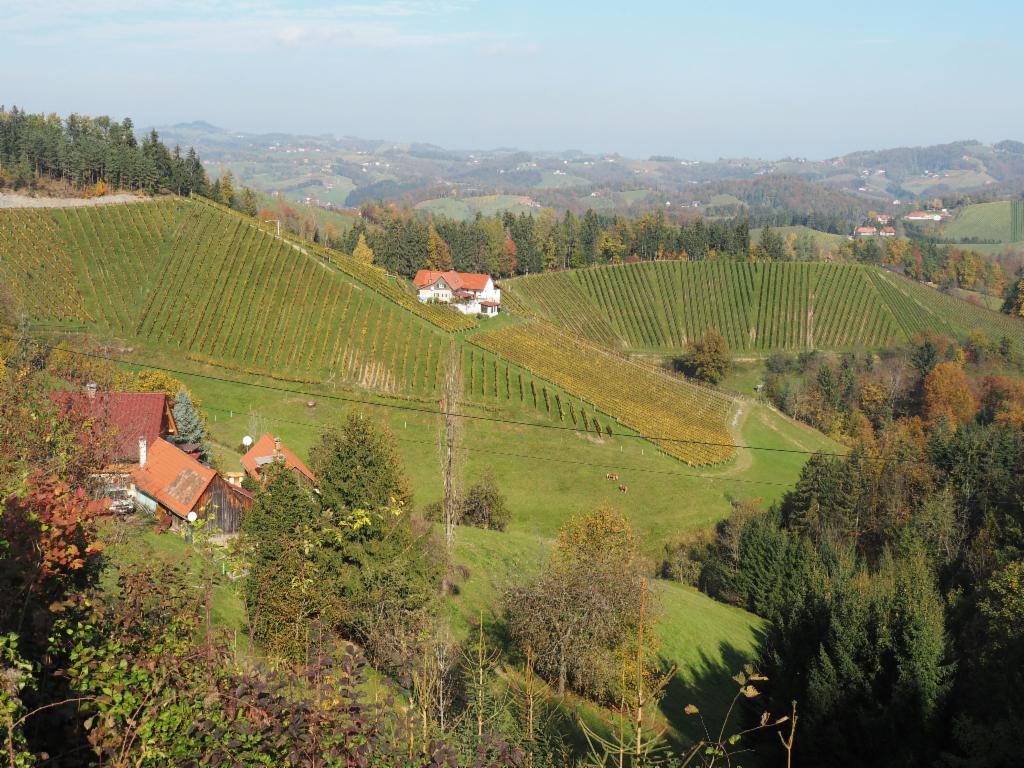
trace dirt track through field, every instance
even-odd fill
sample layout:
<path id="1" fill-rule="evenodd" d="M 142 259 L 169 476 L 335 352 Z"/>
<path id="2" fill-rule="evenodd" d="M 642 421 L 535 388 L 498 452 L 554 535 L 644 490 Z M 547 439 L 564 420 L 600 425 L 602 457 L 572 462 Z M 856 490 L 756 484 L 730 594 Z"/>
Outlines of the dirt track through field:
<path id="1" fill-rule="evenodd" d="M 52 208 L 89 207 L 120 203 L 137 202 L 150 200 L 150 197 L 124 193 L 90 198 L 36 197 L 12 193 L 0 193 L 0 208 Z"/>

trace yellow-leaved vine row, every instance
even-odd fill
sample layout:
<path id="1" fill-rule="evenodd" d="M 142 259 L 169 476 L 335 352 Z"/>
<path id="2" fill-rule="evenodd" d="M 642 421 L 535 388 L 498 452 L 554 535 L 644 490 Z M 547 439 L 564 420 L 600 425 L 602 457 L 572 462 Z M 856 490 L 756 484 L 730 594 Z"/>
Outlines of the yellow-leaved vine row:
<path id="1" fill-rule="evenodd" d="M 714 465 L 729 460 L 736 453 L 727 425 L 737 404 L 727 395 L 694 385 L 644 365 L 620 357 L 542 322 L 513 324 L 499 330 L 479 332 L 468 337 L 471 343 L 493 353 L 578 396 L 598 410 L 610 415 L 623 425 L 651 439 L 666 453 L 692 465 Z"/>

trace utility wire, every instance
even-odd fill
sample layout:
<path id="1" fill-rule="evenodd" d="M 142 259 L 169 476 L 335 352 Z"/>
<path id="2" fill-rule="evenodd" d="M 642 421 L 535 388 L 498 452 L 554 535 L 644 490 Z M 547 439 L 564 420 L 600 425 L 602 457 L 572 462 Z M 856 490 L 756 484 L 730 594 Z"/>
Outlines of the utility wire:
<path id="1" fill-rule="evenodd" d="M 460 445 L 456 449 L 481 454 L 509 457 L 584 466 L 623 471 L 633 471 L 664 475 L 690 477 L 709 480 L 790 487 L 792 483 L 763 480 L 757 480 L 681 472 L 673 470 L 664 470 L 598 461 L 593 462 L 500 451 Z M 268 422 L 288 424 L 322 429 L 323 424 L 275 417 L 264 417 Z M 435 441 L 403 437 L 396 434 L 396 439 L 403 442 L 428 445 L 436 445 Z M 210 410 L 242 416 L 244 412 L 218 407 L 208 407 L 204 405 L 202 410 Z"/>
<path id="2" fill-rule="evenodd" d="M 395 403 L 377 402 L 328 392 L 313 392 L 258 382 L 249 382 L 163 366 L 143 361 L 126 360 L 99 354 L 59 348 L 64 353 L 153 370 L 172 374 L 296 395 L 324 398 L 343 402 L 443 417 L 444 412 L 423 406 Z M 643 440 L 769 452 L 808 455 L 816 454 L 844 459 L 846 455 L 841 453 L 772 446 L 758 446 L 735 443 L 710 441 L 672 436 L 618 433 L 614 436 Z M 568 426 L 535 423 L 493 416 L 471 414 L 462 412 L 451 412 L 452 416 L 465 419 L 531 428 L 589 434 L 589 431 Z M 0 333 L 0 337 L 15 341 L 21 340 L 21 337 Z M 57 350 L 56 346 L 34 341 L 44 349 Z"/>

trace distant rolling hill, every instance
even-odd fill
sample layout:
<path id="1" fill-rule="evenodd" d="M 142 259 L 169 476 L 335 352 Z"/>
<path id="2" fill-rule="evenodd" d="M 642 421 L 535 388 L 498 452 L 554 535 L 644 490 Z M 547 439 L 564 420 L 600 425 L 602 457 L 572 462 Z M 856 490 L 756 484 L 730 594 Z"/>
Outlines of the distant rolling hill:
<path id="1" fill-rule="evenodd" d="M 783 350 L 878 348 L 901 341 L 926 328 L 957 335 L 977 327 L 995 337 L 1008 336 L 1015 343 L 1024 347 L 1024 321 L 970 304 L 878 268 L 856 265 L 814 262 L 758 263 L 710 261 L 702 262 L 651 262 L 521 277 L 503 282 L 506 297 L 521 315 L 539 317 L 597 343 L 634 351 L 673 353 L 683 349 L 689 341 L 713 329 L 723 334 L 735 352 L 767 353 Z"/>

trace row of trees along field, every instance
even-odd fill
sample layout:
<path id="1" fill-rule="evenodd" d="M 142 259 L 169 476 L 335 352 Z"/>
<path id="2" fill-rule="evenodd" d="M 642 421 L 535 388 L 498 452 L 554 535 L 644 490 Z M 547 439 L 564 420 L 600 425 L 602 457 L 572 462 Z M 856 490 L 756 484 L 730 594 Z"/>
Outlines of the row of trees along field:
<path id="1" fill-rule="evenodd" d="M 1018 361 L 1007 363 L 1008 349 L 970 345 L 965 349 L 942 337 L 924 336 L 902 351 L 875 360 L 846 356 L 839 363 L 812 353 L 799 359 L 779 354 L 770 362 L 769 390 L 787 409 L 850 443 L 847 456 L 815 455 L 807 462 L 795 487 L 779 503 L 766 508 L 756 501 L 736 502 L 734 514 L 710 535 L 699 535 L 667 545 L 664 573 L 696 585 L 715 597 L 744 607 L 771 621 L 761 651 L 760 667 L 769 678 L 769 702 L 775 707 L 795 699 L 801 703 L 801 732 L 796 758 L 802 765 L 841 766 L 875 765 L 1010 766 L 1020 761 L 1016 735 L 1024 724 L 1018 702 L 1024 654 L 1024 539 L 1020 501 L 1024 488 L 1024 393 Z"/>
<path id="2" fill-rule="evenodd" d="M 721 258 L 774 261 L 810 261 L 830 256 L 808 231 L 783 233 L 766 226 L 755 243 L 751 241 L 748 218 L 705 220 L 699 217 L 675 225 L 660 211 L 633 218 L 603 215 L 589 209 L 581 218 L 568 211 L 562 218 L 546 208 L 536 215 L 507 213 L 466 222 L 437 217 L 425 219 L 411 212 L 365 203 L 361 218 L 348 233 L 330 243 L 351 254 L 362 235 L 371 248 L 377 264 L 406 277 L 423 268 L 481 271 L 501 276 L 531 274 L 556 269 L 585 267 L 634 260 L 678 259 L 697 260 Z M 1000 261 L 959 246 L 894 239 L 881 241 L 864 239 L 840 243 L 837 255 L 844 260 L 857 263 L 899 266 L 916 279 L 1002 297 L 1009 281 Z"/>
<path id="3" fill-rule="evenodd" d="M 31 114 L 14 107 L 9 110 L 0 105 L 0 187 L 29 189 L 52 182 L 59 182 L 66 191 L 89 191 L 101 193 L 111 189 L 153 192 L 165 191 L 186 195 L 192 192 L 207 194 L 209 183 L 201 161 L 192 147 L 183 155 L 179 146 L 171 150 L 161 142 L 155 130 L 148 132 L 139 143 L 130 117 L 120 122 L 104 116 L 94 118 L 73 114 L 64 120 L 55 114 Z"/>

